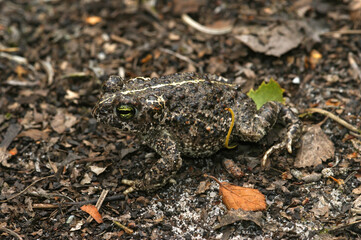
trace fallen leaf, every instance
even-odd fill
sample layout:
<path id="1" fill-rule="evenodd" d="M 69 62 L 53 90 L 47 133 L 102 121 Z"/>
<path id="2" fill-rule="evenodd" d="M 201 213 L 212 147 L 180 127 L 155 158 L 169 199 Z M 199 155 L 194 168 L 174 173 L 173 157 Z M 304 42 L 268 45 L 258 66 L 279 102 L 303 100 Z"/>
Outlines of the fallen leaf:
<path id="1" fill-rule="evenodd" d="M 332 106 L 337 107 L 341 105 L 341 102 L 337 99 L 330 99 L 326 101 L 325 104 L 327 106 Z"/>
<path id="2" fill-rule="evenodd" d="M 17 74 L 20 79 L 22 76 L 27 74 L 27 70 L 20 65 L 17 65 L 15 69 L 15 71 Z"/>
<path id="3" fill-rule="evenodd" d="M 246 211 L 257 211 L 266 209 L 266 204 L 265 197 L 259 190 L 255 189 L 247 188 L 234 185 L 227 182 L 221 182 L 219 190 L 224 204 L 226 205 L 227 209 L 242 209 Z"/>
<path id="4" fill-rule="evenodd" d="M 351 142 L 353 146 L 358 153 L 361 153 L 361 141 L 358 139 L 351 139 Z"/>
<path id="5" fill-rule="evenodd" d="M 206 3 L 206 1 L 204 0 L 196 0 L 198 1 L 190 0 L 175 0 L 171 2 L 173 6 L 173 13 L 177 14 L 188 13 L 193 13 L 198 12 L 200 7 Z"/>
<path id="6" fill-rule="evenodd" d="M 305 63 L 305 66 L 307 69 L 309 65 L 311 69 L 315 69 L 318 64 L 322 58 L 322 54 L 320 53 L 316 50 L 312 50 L 309 57 Z"/>
<path id="7" fill-rule="evenodd" d="M 71 91 L 72 90 L 67 89 L 66 92 L 65 99 L 71 100 L 75 99 L 79 99 L 80 98 L 79 93 Z"/>
<path id="8" fill-rule="evenodd" d="M 205 191 L 209 189 L 210 185 L 211 185 L 209 181 L 201 181 L 199 184 L 199 185 L 196 191 L 194 192 L 197 194 L 201 194 L 205 192 Z"/>
<path id="9" fill-rule="evenodd" d="M 259 190 L 255 189 L 248 188 L 242 187 L 225 182 L 221 182 L 214 177 L 206 174 L 203 175 L 206 177 L 208 177 L 216 181 L 219 185 L 219 191 L 222 198 L 224 204 L 226 205 L 227 209 L 241 209 L 245 211 L 254 211 L 265 210 L 267 206 L 266 207 L 266 202 L 265 197 Z"/>
<path id="10" fill-rule="evenodd" d="M 66 127 L 64 125 L 65 119 L 64 114 L 59 111 L 58 112 L 54 117 L 50 124 L 54 131 L 55 130 L 58 134 L 62 134 L 66 129 Z"/>
<path id="11" fill-rule="evenodd" d="M 106 167 L 99 167 L 95 165 L 91 166 L 90 165 L 90 170 L 96 174 L 96 175 L 100 175 L 102 173 L 106 170 Z"/>
<path id="12" fill-rule="evenodd" d="M 94 25 L 102 21 L 102 18 L 97 16 L 91 16 L 86 18 L 86 23 L 91 24 L 89 25 Z"/>
<path id="13" fill-rule="evenodd" d="M 241 210 L 243 209 L 239 209 L 237 210 L 231 210 L 225 215 L 220 217 L 219 222 L 220 222 L 216 227 L 215 225 L 214 230 L 216 230 L 220 228 L 234 223 L 242 220 L 247 221 L 251 221 L 258 225 L 260 227 L 262 227 L 262 215 L 264 215 L 260 212 L 252 212 L 252 213 Z"/>
<path id="14" fill-rule="evenodd" d="M 141 63 L 146 63 L 152 59 L 154 57 L 150 54 L 147 55 L 143 58 L 141 59 Z"/>
<path id="15" fill-rule="evenodd" d="M 11 154 L 13 156 L 17 154 L 18 152 L 18 151 L 16 147 L 12 148 L 14 149 L 9 150 L 9 154 Z"/>
<path id="16" fill-rule="evenodd" d="M 306 38 L 312 39 L 315 43 L 320 41 L 320 34 L 327 31 L 319 22 L 314 22 L 310 23 L 306 21 L 296 20 L 290 20 L 276 26 L 272 25 L 265 27 L 257 27 L 253 29 L 250 27 L 248 28 L 249 32 L 246 34 L 235 36 L 235 38 L 239 40 L 250 48 L 254 51 L 264 53 L 264 54 L 279 57 L 290 50 L 295 48 Z"/>
<path id="17" fill-rule="evenodd" d="M 23 131 L 17 136 L 22 137 L 29 137 L 33 139 L 34 141 L 43 140 L 47 140 L 49 136 L 49 134 L 47 132 L 36 129 L 29 129 L 25 131 Z"/>
<path id="18" fill-rule="evenodd" d="M 322 130 L 319 125 L 314 125 L 308 128 L 307 127 L 305 134 L 301 138 L 301 146 L 298 151 L 294 165 L 295 167 L 299 168 L 303 167 L 316 166 L 320 164 L 330 158 L 334 156 L 335 149 L 334 144 L 330 141 L 328 137 Z"/>
<path id="19" fill-rule="evenodd" d="M 85 173 L 83 177 L 83 178 L 80 183 L 81 185 L 85 185 L 91 183 L 91 178 L 88 173 Z"/>
<path id="20" fill-rule="evenodd" d="M 226 159 L 222 162 L 224 167 L 229 174 L 235 178 L 239 179 L 240 178 L 244 176 L 244 174 L 240 167 L 232 160 L 230 159 Z"/>
<path id="21" fill-rule="evenodd" d="M 269 83 L 262 82 L 262 83 L 257 90 L 255 90 L 251 89 L 247 94 L 256 104 L 257 105 L 257 109 L 259 109 L 266 103 L 270 101 L 276 101 L 284 104 L 285 100 L 283 97 L 284 88 L 283 90 L 278 83 L 272 78 L 271 78 L 269 82 Z"/>
<path id="22" fill-rule="evenodd" d="M 83 205 L 80 209 L 86 212 L 93 217 L 96 222 L 100 224 L 101 223 L 103 223 L 102 217 L 97 208 L 93 205 Z"/>

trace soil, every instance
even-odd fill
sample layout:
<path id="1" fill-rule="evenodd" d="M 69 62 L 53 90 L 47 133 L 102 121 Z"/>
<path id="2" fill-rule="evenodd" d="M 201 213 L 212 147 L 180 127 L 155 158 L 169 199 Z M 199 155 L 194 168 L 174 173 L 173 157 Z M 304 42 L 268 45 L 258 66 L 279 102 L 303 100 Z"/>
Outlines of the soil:
<path id="1" fill-rule="evenodd" d="M 357 128 L 361 129 L 361 30 L 361 4 L 359 0 L 330 1 L 187 1 L 88 1 L 46 1 L 0 1 L 0 239 L 354 239 L 361 238 L 361 153 L 360 134 L 350 130 L 331 118 L 318 113 L 307 113 L 307 108 L 319 108 L 332 113 Z M 299 114 L 306 128 L 318 124 L 326 136 L 316 139 L 328 139 L 335 152 L 321 156 L 318 165 L 305 160 L 294 167 L 297 151 L 292 154 L 281 152 L 272 155 L 270 168 L 264 172 L 260 168 L 260 159 L 269 146 L 269 141 L 265 140 L 257 144 L 246 143 L 233 150 L 223 150 L 208 158 L 202 159 L 185 158 L 181 169 L 170 183 L 154 192 L 133 192 L 127 195 L 122 194 L 128 188 L 121 183 L 121 179 L 136 179 L 159 157 L 151 149 L 140 145 L 134 137 L 99 125 L 90 114 L 99 96 L 101 83 L 110 75 L 117 74 L 124 77 L 147 76 L 155 77 L 185 71 L 219 74 L 240 85 L 245 93 L 273 77 L 285 90 L 286 104 Z M 227 210 L 218 192 L 219 184 L 203 175 L 206 174 L 236 185 L 258 189 L 266 196 L 267 207 L 265 211 L 247 212 Z M 89 204 L 95 205 L 102 193 L 105 198 L 99 209 L 104 223 L 93 222 L 80 207 Z M 231 159 L 242 169 L 244 177 L 235 178 L 221 165 L 225 159 Z M 203 29 L 184 20 L 187 16 L 207 28 Z M 267 139 L 282 138 L 277 132 Z"/>

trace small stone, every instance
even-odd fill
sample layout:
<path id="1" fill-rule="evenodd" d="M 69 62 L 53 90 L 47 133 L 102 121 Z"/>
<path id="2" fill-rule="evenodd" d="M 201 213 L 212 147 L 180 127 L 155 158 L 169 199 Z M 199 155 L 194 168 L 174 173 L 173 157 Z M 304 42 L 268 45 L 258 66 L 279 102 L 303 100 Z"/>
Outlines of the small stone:
<path id="1" fill-rule="evenodd" d="M 321 172 L 324 178 L 329 178 L 330 176 L 334 176 L 334 173 L 332 169 L 330 168 L 324 168 Z"/>
<path id="2" fill-rule="evenodd" d="M 316 182 L 320 180 L 322 176 L 322 174 L 320 173 L 316 173 L 314 172 L 310 174 L 303 177 L 302 178 L 303 181 L 307 183 Z"/>

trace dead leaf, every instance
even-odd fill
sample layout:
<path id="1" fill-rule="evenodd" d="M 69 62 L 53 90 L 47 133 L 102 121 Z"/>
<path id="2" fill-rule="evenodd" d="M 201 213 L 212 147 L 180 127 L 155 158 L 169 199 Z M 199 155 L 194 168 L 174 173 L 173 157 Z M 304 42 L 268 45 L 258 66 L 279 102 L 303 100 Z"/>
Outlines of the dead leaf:
<path id="1" fill-rule="evenodd" d="M 23 131 L 17 136 L 22 137 L 29 137 L 33 139 L 35 141 L 43 140 L 47 140 L 49 136 L 49 134 L 47 132 L 38 130 L 39 129 L 29 129 L 25 131 Z"/>
<path id="2" fill-rule="evenodd" d="M 330 141 L 328 137 L 322 130 L 319 125 L 313 125 L 307 129 L 305 133 L 301 138 L 301 146 L 296 157 L 294 165 L 295 167 L 299 168 L 303 167 L 316 166 L 320 164 L 330 158 L 334 156 L 335 149 L 334 144 Z"/>
<path id="3" fill-rule="evenodd" d="M 15 146 L 13 149 L 9 150 L 9 154 L 13 156 L 15 156 L 18 152 L 17 148 Z"/>
<path id="4" fill-rule="evenodd" d="M 201 194 L 205 192 L 205 191 L 209 189 L 210 185 L 211 185 L 209 181 L 201 181 L 198 186 L 197 190 L 194 192 L 197 194 Z"/>
<path id="5" fill-rule="evenodd" d="M 102 217 L 97 208 L 93 205 L 83 205 L 80 209 L 86 212 L 93 217 L 96 222 L 100 224 L 101 223 L 103 223 Z"/>
<path id="6" fill-rule="evenodd" d="M 71 91 L 72 90 L 67 89 L 66 92 L 65 99 L 71 100 L 78 99 L 80 98 L 79 93 Z"/>
<path id="7" fill-rule="evenodd" d="M 240 178 L 244 176 L 244 174 L 240 167 L 232 160 L 230 159 L 226 159 L 222 162 L 224 167 L 229 174 L 235 178 L 239 179 Z"/>
<path id="8" fill-rule="evenodd" d="M 322 54 L 320 53 L 316 50 L 312 50 L 309 57 L 305 63 L 305 67 L 307 68 L 310 67 L 311 69 L 315 69 L 318 64 L 322 58 Z"/>
<path id="9" fill-rule="evenodd" d="M 83 177 L 83 178 L 80 183 L 81 185 L 85 185 L 91 183 L 91 178 L 88 173 L 85 173 Z"/>
<path id="10" fill-rule="evenodd" d="M 173 6 L 173 12 L 176 14 L 189 13 L 193 13 L 198 12 L 200 7 L 206 3 L 206 1 L 204 0 L 196 0 L 198 1 L 190 0 L 174 0 L 173 2 L 172 0 Z"/>
<path id="11" fill-rule="evenodd" d="M 100 175 L 102 173 L 106 170 L 106 167 L 99 167 L 95 165 L 91 166 L 90 165 L 90 170 L 96 174 L 96 175 Z"/>
<path id="12" fill-rule="evenodd" d="M 21 78 L 24 76 L 22 75 L 25 75 L 27 74 L 27 70 L 20 65 L 17 65 L 15 69 L 15 71 L 20 79 Z"/>
<path id="13" fill-rule="evenodd" d="M 141 63 L 143 63 L 143 64 L 148 62 L 154 57 L 150 54 L 147 55 L 143 58 L 141 59 Z"/>
<path id="14" fill-rule="evenodd" d="M 94 25 L 102 21 L 102 18 L 97 16 L 91 16 L 86 18 L 86 23 L 91 24 L 89 25 Z"/>
<path id="15" fill-rule="evenodd" d="M 258 225 L 258 226 L 262 228 L 262 215 L 264 215 L 260 212 L 255 212 L 249 213 L 251 212 L 244 211 L 241 209 L 237 209 L 239 210 L 231 210 L 225 215 L 220 217 L 219 222 L 220 222 L 216 227 L 215 225 L 214 230 L 216 230 L 220 228 L 234 223 L 242 220 L 247 221 L 251 221 Z"/>
<path id="16" fill-rule="evenodd" d="M 78 118 L 75 116 L 69 113 L 65 112 L 65 110 L 63 109 L 59 109 L 50 124 L 51 126 L 57 133 L 62 134 L 65 130 L 70 128 L 78 122 Z"/>
<path id="17" fill-rule="evenodd" d="M 55 130 L 58 134 L 62 134 L 65 131 L 66 127 L 64 125 L 65 118 L 63 114 L 59 112 L 54 117 L 50 124 L 54 131 Z"/>
<path id="18" fill-rule="evenodd" d="M 249 28 L 250 32 L 242 35 L 235 36 L 235 38 L 239 40 L 250 48 L 254 51 L 264 53 L 264 54 L 278 57 L 291 50 L 297 47 L 303 41 L 305 37 L 311 38 L 314 42 L 320 41 L 320 34 L 328 30 L 324 28 L 317 22 L 311 23 L 305 21 L 297 20 L 291 20 L 278 25 L 272 25 L 265 27 L 257 27 L 253 29 Z"/>
<path id="19" fill-rule="evenodd" d="M 257 211 L 266 209 L 266 202 L 265 197 L 259 190 L 255 189 L 247 188 L 234 185 L 227 182 L 221 182 L 219 190 L 224 204 L 226 205 L 227 209 L 242 209 L 246 211 Z"/>
<path id="20" fill-rule="evenodd" d="M 358 139 L 351 139 L 351 142 L 353 146 L 358 153 L 361 153 L 361 141 Z"/>

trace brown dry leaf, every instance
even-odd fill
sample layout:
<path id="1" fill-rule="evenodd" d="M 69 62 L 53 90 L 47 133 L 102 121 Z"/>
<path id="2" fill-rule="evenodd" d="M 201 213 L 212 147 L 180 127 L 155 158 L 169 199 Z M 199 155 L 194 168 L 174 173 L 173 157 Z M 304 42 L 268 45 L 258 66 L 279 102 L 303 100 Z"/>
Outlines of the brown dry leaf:
<path id="1" fill-rule="evenodd" d="M 361 153 L 361 141 L 358 139 L 351 139 L 351 142 L 353 146 L 358 153 Z"/>
<path id="2" fill-rule="evenodd" d="M 23 67 L 21 65 L 17 65 L 15 69 L 15 71 L 17 74 L 20 79 L 22 76 L 27 74 L 27 70 Z"/>
<path id="3" fill-rule="evenodd" d="M 50 124 L 54 131 L 55 130 L 58 134 L 62 134 L 66 129 L 65 125 L 64 127 L 65 118 L 63 114 L 59 111 L 54 117 Z"/>
<path id="4" fill-rule="evenodd" d="M 322 54 L 320 53 L 316 50 L 312 50 L 309 57 L 305 63 L 305 66 L 307 69 L 309 65 L 311 69 L 315 69 L 316 67 L 319 63 L 322 58 Z"/>
<path id="5" fill-rule="evenodd" d="M 86 23 L 91 24 L 89 25 L 94 25 L 102 21 L 102 18 L 97 16 L 91 16 L 86 18 Z"/>
<path id="6" fill-rule="evenodd" d="M 143 58 L 141 59 L 141 63 L 146 63 L 152 59 L 154 57 L 150 54 L 147 55 Z"/>
<path id="7" fill-rule="evenodd" d="M 326 101 L 325 104 L 327 106 L 333 106 L 337 107 L 341 105 L 341 102 L 337 99 L 330 99 Z"/>
<path id="8" fill-rule="evenodd" d="M 29 137 L 33 139 L 34 141 L 43 140 L 47 140 L 49 136 L 49 134 L 47 132 L 38 130 L 39 129 L 31 129 L 23 131 L 17 136 L 20 137 Z"/>
<path id="9" fill-rule="evenodd" d="M 249 32 L 247 33 L 236 36 L 235 37 L 254 51 L 263 53 L 267 55 L 279 57 L 285 53 L 297 47 L 305 38 L 309 38 L 316 42 L 320 41 L 319 35 L 327 30 L 320 23 L 316 22 L 310 23 L 306 21 L 296 20 L 292 20 L 285 22 L 278 25 L 272 25 L 265 27 L 248 28 Z"/>
<path id="10" fill-rule="evenodd" d="M 173 12 L 176 14 L 189 13 L 193 13 L 198 12 L 200 7 L 206 3 L 206 1 L 204 0 L 174 0 L 173 3 Z"/>
<path id="11" fill-rule="evenodd" d="M 100 224 L 101 223 L 103 223 L 102 217 L 97 208 L 93 205 L 83 205 L 80 209 L 86 212 L 93 217 L 96 222 Z"/>
<path id="12" fill-rule="evenodd" d="M 17 148 L 15 146 L 13 149 L 9 150 L 9 154 L 13 156 L 15 156 L 18 152 Z"/>
<path id="13" fill-rule="evenodd" d="M 242 170 L 233 160 L 229 159 L 226 159 L 222 162 L 224 167 L 229 174 L 235 178 L 239 179 L 240 178 L 244 176 L 244 174 Z"/>
<path id="14" fill-rule="evenodd" d="M 226 205 L 227 209 L 241 209 L 247 211 L 257 211 L 266 209 L 266 204 L 265 197 L 259 190 L 255 189 L 247 188 L 234 185 L 227 182 L 221 182 L 219 188 L 220 194 L 222 197 L 223 203 Z"/>
<path id="15" fill-rule="evenodd" d="M 229 225 L 242 220 L 247 221 L 251 221 L 258 225 L 258 226 L 262 228 L 263 226 L 262 215 L 264 215 L 260 212 L 252 212 L 252 213 L 244 211 L 240 209 L 236 210 L 230 210 L 227 214 L 220 217 L 219 220 L 220 223 L 216 226 L 215 225 L 214 230 L 218 229 L 225 226 Z"/>
<path id="16" fill-rule="evenodd" d="M 324 161 L 334 156 L 335 149 L 334 144 L 330 141 L 328 137 L 317 124 L 307 128 L 305 134 L 301 138 L 301 146 L 296 157 L 294 165 L 295 167 L 299 168 L 303 167 L 316 166 L 320 164 Z"/>

